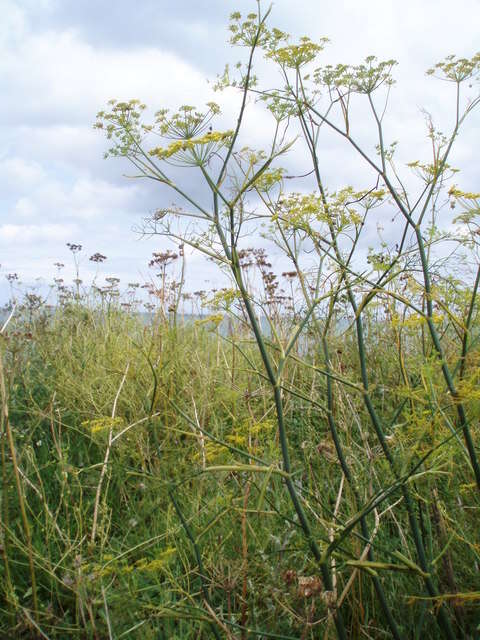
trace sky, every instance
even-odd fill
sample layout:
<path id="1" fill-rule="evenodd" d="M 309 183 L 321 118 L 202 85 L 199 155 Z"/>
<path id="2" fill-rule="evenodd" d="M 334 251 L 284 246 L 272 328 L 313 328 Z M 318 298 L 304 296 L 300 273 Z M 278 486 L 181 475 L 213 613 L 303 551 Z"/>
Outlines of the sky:
<path id="1" fill-rule="evenodd" d="M 149 278 L 148 263 L 151 253 L 170 247 L 162 237 L 143 238 L 134 230 L 149 213 L 172 203 L 172 195 L 157 185 L 125 178 L 130 168 L 119 159 L 104 160 L 105 140 L 92 126 L 95 116 L 110 98 L 139 98 L 154 109 L 187 104 L 201 105 L 213 98 L 223 104 L 225 122 L 235 123 L 238 97 L 235 93 L 213 94 L 212 83 L 228 62 L 236 62 L 243 53 L 230 49 L 227 27 L 231 11 L 254 12 L 257 4 L 252 0 L 138 0 L 137 4 L 124 0 L 0 0 L 0 245 L 0 304 L 8 299 L 7 273 L 17 273 L 26 287 L 42 288 L 56 276 L 55 262 L 64 263 L 67 280 L 72 274 L 72 258 L 65 243 L 82 244 L 81 275 L 87 280 L 95 274 L 95 266 L 87 257 L 98 251 L 108 257 L 98 277 L 119 276 L 124 282 Z M 451 88 L 424 75 L 427 68 L 450 53 L 470 57 L 479 49 L 480 0 L 403 0 L 305 0 L 298 2 L 276 0 L 269 23 L 297 37 L 308 34 L 313 40 L 328 37 L 331 41 L 323 54 L 325 62 L 357 63 L 370 54 L 399 61 L 386 128 L 389 140 L 400 140 L 399 151 L 401 161 L 417 160 L 428 151 L 422 107 L 427 109 L 447 132 L 451 124 L 454 104 Z M 480 139 L 478 115 L 473 115 L 458 143 L 453 163 L 464 171 L 458 182 L 467 190 L 479 190 L 477 156 Z M 328 138 L 319 152 L 329 181 L 336 186 L 349 183 L 358 173 L 358 159 Z M 197 256 L 188 256 L 187 277 L 190 291 L 215 285 L 215 268 Z M 251 104 L 247 116 L 245 139 L 267 143 L 270 126 L 259 106 Z M 302 169 L 304 159 L 294 150 L 293 161 Z M 369 133 L 360 122 L 359 136 Z M 190 188 L 199 188 L 192 176 Z"/>

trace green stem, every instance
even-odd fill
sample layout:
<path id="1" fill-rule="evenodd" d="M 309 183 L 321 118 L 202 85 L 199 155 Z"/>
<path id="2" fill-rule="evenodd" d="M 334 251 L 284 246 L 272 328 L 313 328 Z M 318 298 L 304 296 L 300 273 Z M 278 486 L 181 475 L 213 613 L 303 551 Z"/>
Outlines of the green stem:
<path id="1" fill-rule="evenodd" d="M 460 399 L 460 397 L 449 368 L 446 359 L 436 328 L 433 321 L 433 308 L 431 282 L 423 238 L 419 228 L 417 227 L 415 232 L 419 251 L 423 275 L 426 299 L 427 315 L 427 323 L 434 348 L 440 361 L 443 376 L 450 394 L 454 400 L 460 425 L 462 430 L 467 450 L 469 455 L 477 486 L 480 492 L 480 466 L 471 434 L 464 406 Z M 475 295 L 473 295 L 471 305 L 471 313 L 473 313 L 473 307 Z M 478 286 L 479 272 L 477 276 L 476 286 Z"/>
<path id="2" fill-rule="evenodd" d="M 172 491 L 170 491 L 169 496 L 180 520 L 186 534 L 192 545 L 198 566 L 202 592 L 206 602 L 207 602 L 211 609 L 213 609 L 213 607 L 206 584 L 206 575 L 200 551 L 193 534 L 186 520 Z M 209 622 L 216 640 L 221 640 L 221 637 L 216 626 L 215 626 L 213 622 Z"/>
<path id="3" fill-rule="evenodd" d="M 471 297 L 465 327 L 462 343 L 462 349 L 460 363 L 459 379 L 462 380 L 464 376 L 464 372 L 466 363 L 466 358 L 468 351 L 470 332 L 476 297 L 480 283 L 480 264 L 477 269 L 477 272 Z"/>
<path id="4" fill-rule="evenodd" d="M 15 446 L 9 418 L 8 406 L 2 355 L 0 353 L 0 390 L 2 405 L 2 419 L 10 453 L 14 474 L 16 487 L 24 533 L 27 550 L 31 584 L 34 620 L 38 623 L 39 608 L 38 603 L 36 576 L 33 558 L 33 551 L 30 528 L 27 515 L 21 482 L 18 465 Z"/>
<path id="5" fill-rule="evenodd" d="M 280 383 L 271 363 L 255 312 L 251 303 L 250 297 L 244 284 L 237 252 L 234 246 L 231 252 L 232 271 L 243 301 L 270 384 L 273 390 L 280 444 L 285 473 L 291 474 L 291 468 L 288 441 L 285 425 Z M 307 518 L 291 478 L 287 476 L 285 483 L 301 527 L 314 558 L 319 562 L 323 580 L 327 590 L 333 590 L 332 578 L 327 564 L 314 538 Z M 333 613 L 338 636 L 342 640 L 347 640 L 346 632 L 340 610 Z M 225 251 L 230 250 L 224 244 Z"/>
<path id="6" fill-rule="evenodd" d="M 330 430 L 340 464 L 346 479 L 352 491 L 357 507 L 361 504 L 360 498 L 339 438 L 334 415 L 333 388 L 331 376 L 326 376 L 327 392 L 327 403 L 328 409 L 327 418 Z M 401 636 L 389 606 L 382 586 L 378 577 L 373 576 L 373 584 L 383 612 L 387 620 L 387 623 L 395 640 L 401 640 Z M 326 370 L 330 372 L 331 366 L 326 335 L 324 334 L 322 341 Z M 360 524 L 363 537 L 367 540 L 371 538 L 365 515 L 360 518 Z M 372 563 L 375 559 L 371 545 L 368 552 L 368 558 Z"/>
<path id="7" fill-rule="evenodd" d="M 361 376 L 364 391 L 363 396 L 365 406 L 377 437 L 395 478 L 399 480 L 399 473 L 385 437 L 381 424 L 370 397 L 364 336 L 362 319 L 358 309 L 346 269 L 342 268 L 341 280 L 345 282 L 349 302 L 355 317 L 357 344 Z M 415 517 L 413 506 L 408 488 L 403 483 L 401 488 L 405 503 L 420 566 L 424 573 L 428 574 L 428 565 L 417 521 Z M 307 139 L 314 167 L 314 172 L 325 210 L 329 214 L 328 202 L 324 190 L 313 140 Z M 443 606 L 438 609 L 437 617 L 439 625 L 446 636 L 449 640 L 454 640 L 453 631 Z M 338 244 L 333 222 L 331 219 L 329 225 L 332 246 L 336 256 L 338 264 L 342 265 L 343 261 Z M 433 597 L 438 595 L 431 578 L 427 575 L 424 579 L 428 593 Z"/>

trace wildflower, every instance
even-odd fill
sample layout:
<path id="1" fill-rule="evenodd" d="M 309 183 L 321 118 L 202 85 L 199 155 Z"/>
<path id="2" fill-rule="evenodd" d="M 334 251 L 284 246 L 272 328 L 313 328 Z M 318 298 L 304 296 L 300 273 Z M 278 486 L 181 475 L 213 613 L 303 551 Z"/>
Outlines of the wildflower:
<path id="1" fill-rule="evenodd" d="M 107 258 L 102 254 L 97 252 L 90 256 L 89 260 L 96 263 L 100 263 L 104 262 Z"/>
<path id="2" fill-rule="evenodd" d="M 116 427 L 120 428 L 124 426 L 124 420 L 120 417 L 112 418 L 108 416 L 103 417 L 91 420 L 87 420 L 82 422 L 82 427 L 89 429 L 92 434 L 99 433 L 107 431 Z"/>
<path id="3" fill-rule="evenodd" d="M 323 589 L 323 584 L 321 580 L 318 576 L 298 576 L 298 597 L 309 598 L 320 593 Z"/>
<path id="4" fill-rule="evenodd" d="M 82 245 L 78 244 L 71 243 L 67 243 L 66 245 L 73 254 L 80 252 L 82 249 Z"/>
<path id="5" fill-rule="evenodd" d="M 135 563 L 135 570 L 150 573 L 155 573 L 164 569 L 172 557 L 176 552 L 176 548 L 168 548 L 158 556 L 152 560 L 148 562 L 144 557 Z"/>
<path id="6" fill-rule="evenodd" d="M 162 160 L 167 160 L 171 158 L 184 161 L 186 163 L 200 164 L 206 161 L 213 151 L 225 146 L 231 139 L 234 132 L 231 130 L 224 132 L 219 132 L 209 131 L 203 136 L 196 138 L 187 138 L 173 141 L 167 148 L 157 147 L 150 151 L 150 155 Z"/>

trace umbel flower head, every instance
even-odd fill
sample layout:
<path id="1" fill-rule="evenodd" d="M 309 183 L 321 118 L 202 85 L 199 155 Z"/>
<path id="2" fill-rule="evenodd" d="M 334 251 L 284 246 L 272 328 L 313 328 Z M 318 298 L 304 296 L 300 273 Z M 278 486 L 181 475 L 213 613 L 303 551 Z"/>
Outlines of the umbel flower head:
<path id="1" fill-rule="evenodd" d="M 196 138 L 176 140 L 165 148 L 157 147 L 150 151 L 150 155 L 162 160 L 166 160 L 170 159 L 185 164 L 200 165 L 205 163 L 211 155 L 222 147 L 228 145 L 234 133 L 232 130 L 224 132 L 216 132 L 212 131 L 203 136 Z"/>

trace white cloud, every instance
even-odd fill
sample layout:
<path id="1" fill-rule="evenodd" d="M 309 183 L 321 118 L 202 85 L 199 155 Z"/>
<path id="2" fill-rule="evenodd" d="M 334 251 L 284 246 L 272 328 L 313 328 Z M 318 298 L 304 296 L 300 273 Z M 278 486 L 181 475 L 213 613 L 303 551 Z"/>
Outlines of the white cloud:
<path id="1" fill-rule="evenodd" d="M 0 47 L 5 48 L 18 40 L 25 31 L 26 27 L 25 14 L 21 7 L 12 0 L 4 0 L 4 4 L 2 6 L 2 29 L 0 29 Z"/>
<path id="2" fill-rule="evenodd" d="M 68 11 L 63 12 L 63 27 L 56 26 L 55 15 L 62 3 L 58 0 L 3 0 L 0 33 L 0 123 L 4 152 L 0 160 L 0 239 L 3 265 L 31 276 L 51 273 L 51 263 L 59 257 L 59 246 L 66 241 L 85 243 L 109 255 L 108 268 L 125 275 L 142 269 L 150 252 L 167 243 L 158 237 L 148 243 L 138 243 L 130 227 L 151 209 L 171 203 L 176 196 L 147 182 L 128 182 L 121 175 L 130 170 L 121 162 L 101 160 L 106 144 L 102 136 L 91 128 L 96 113 L 111 98 L 139 97 L 155 109 L 189 103 L 199 105 L 212 98 L 211 89 L 198 65 L 203 52 L 193 53 L 196 47 L 205 46 L 205 26 L 216 2 L 200 17 L 187 19 L 188 2 L 181 0 L 178 5 L 190 42 L 168 40 L 171 48 L 126 44 L 112 33 L 107 46 L 100 38 L 88 38 L 88 21 L 81 25 L 65 21 Z M 424 70 L 451 51 L 470 56 L 477 48 L 479 0 L 458 0 L 453 8 L 450 0 L 406 0 L 401 4 L 393 0 L 304 2 L 298 11 L 288 0 L 276 0 L 270 23 L 298 35 L 329 36 L 332 41 L 323 54 L 323 61 L 356 63 L 371 52 L 382 58 L 396 57 L 400 63 L 395 73 L 399 84 L 392 90 L 391 108 L 384 125 L 389 141 L 400 139 L 399 164 L 424 157 L 429 151 L 420 106 L 428 108 L 446 132 L 451 125 L 453 102 L 449 86 L 425 77 Z M 319 152 L 326 178 L 334 187 L 366 179 L 355 154 L 340 147 L 331 135 L 321 139 Z M 470 184 L 477 179 L 474 154 L 479 142 L 478 129 L 471 122 L 460 140 L 452 162 L 467 170 L 458 180 L 466 189 L 479 190 Z M 242 141 L 257 147 L 268 145 L 273 123 L 268 114 L 252 101 L 248 107 Z M 229 129 L 236 120 L 239 96 L 234 90 L 213 96 L 225 108 L 221 126 Z M 367 111 L 358 109 L 354 133 L 374 151 Z M 203 269 L 199 257 L 189 258 L 192 287 L 202 288 L 204 277 L 212 278 L 210 265 Z M 210 56 L 220 73 L 226 60 L 235 62 L 243 53 L 225 48 Z M 288 167 L 309 169 L 301 144 L 295 145 Z M 194 170 L 181 175 L 190 190 L 201 192 Z M 252 0 L 239 0 L 230 7 L 250 12 Z M 98 20 L 107 20 L 106 7 L 100 1 Z M 282 84 L 277 74 L 267 83 Z M 33 18 L 41 15 L 41 29 Z M 121 20 L 128 22 L 128 13 Z"/>
<path id="3" fill-rule="evenodd" d="M 206 94 L 205 77 L 172 53 L 150 48 L 127 51 L 95 48 L 81 40 L 74 30 L 60 32 L 23 33 L 14 47 L 4 45 L 0 51 L 0 81 L 9 87 L 8 94 L 4 95 L 0 107 L 3 121 L 19 125 L 28 120 L 44 124 L 83 124 L 94 121 L 95 114 L 112 97 L 124 98 L 137 97 L 157 105 L 173 105 L 179 101 L 184 102 L 186 93 L 198 95 Z"/>
<path id="4" fill-rule="evenodd" d="M 0 173 L 1 179 L 7 183 L 9 187 L 20 192 L 27 190 L 40 183 L 45 177 L 45 171 L 39 163 L 34 161 L 29 161 L 21 157 L 10 157 L 0 162 Z"/>
<path id="5" fill-rule="evenodd" d="M 14 215 L 17 216 L 17 215 L 23 218 L 30 218 L 34 216 L 37 212 L 37 208 L 35 203 L 29 198 L 25 197 L 21 197 L 16 201 L 14 208 Z"/>
<path id="6" fill-rule="evenodd" d="M 0 243 L 4 243 L 9 245 L 13 242 L 15 246 L 19 244 L 23 245 L 38 242 L 63 241 L 71 237 L 77 232 L 77 226 L 72 224 L 39 224 L 41 225 L 29 224 L 22 225 L 14 224 L 4 224 L 0 226 Z"/>
<path id="7" fill-rule="evenodd" d="M 58 182 L 52 182 L 41 187 L 35 195 L 35 199 L 50 216 L 73 218 L 77 220 L 94 219 L 92 218 L 102 219 L 106 225 L 118 209 L 123 212 L 130 210 L 135 201 L 137 186 L 127 186 L 119 187 L 101 180 L 81 178 L 70 187 Z"/>
<path id="8" fill-rule="evenodd" d="M 15 203 L 13 210 L 13 215 L 17 214 L 25 218 L 34 217 L 50 221 L 59 219 L 81 221 L 97 219 L 100 224 L 107 224 L 119 213 L 124 214 L 135 209 L 138 198 L 138 185 L 125 184 L 121 187 L 102 180 L 90 178 L 80 178 L 70 185 L 59 180 L 50 179 L 46 180 L 30 191 L 30 195 L 20 197 Z"/>

